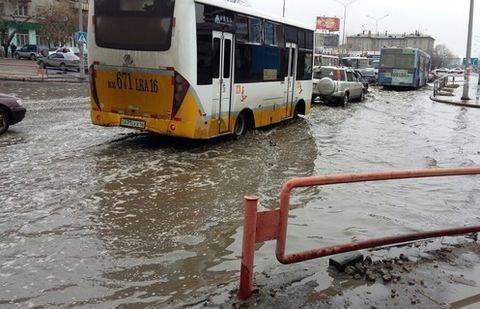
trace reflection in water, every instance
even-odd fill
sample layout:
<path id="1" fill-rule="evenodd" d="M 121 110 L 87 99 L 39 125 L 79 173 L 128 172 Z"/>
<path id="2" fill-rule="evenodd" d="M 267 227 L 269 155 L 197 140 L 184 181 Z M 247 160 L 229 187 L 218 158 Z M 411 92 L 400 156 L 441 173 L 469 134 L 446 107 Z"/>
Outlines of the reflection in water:
<path id="1" fill-rule="evenodd" d="M 313 171 L 316 147 L 304 120 L 288 125 L 283 125 L 249 134 L 240 141 L 222 140 L 202 143 L 183 141 L 188 144 L 173 144 L 168 140 L 145 135 L 113 143 L 96 155 L 96 174 L 102 175 L 105 185 L 94 197 L 98 208 L 98 218 L 94 219 L 98 236 L 104 243 L 106 251 L 119 267 L 114 267 L 103 276 L 122 285 L 122 289 L 127 291 L 134 289 L 145 292 L 144 299 L 155 302 L 157 296 L 181 298 L 208 285 L 231 282 L 237 276 L 237 265 L 214 271 L 210 270 L 226 261 L 235 260 L 239 248 L 231 248 L 242 218 L 242 198 L 247 192 L 258 193 L 267 204 L 272 201 L 274 208 L 282 181 L 294 175 L 310 175 Z M 137 294 L 128 295 L 132 302 L 136 301 Z M 301 147 L 302 151 L 294 152 L 290 151 Z"/>

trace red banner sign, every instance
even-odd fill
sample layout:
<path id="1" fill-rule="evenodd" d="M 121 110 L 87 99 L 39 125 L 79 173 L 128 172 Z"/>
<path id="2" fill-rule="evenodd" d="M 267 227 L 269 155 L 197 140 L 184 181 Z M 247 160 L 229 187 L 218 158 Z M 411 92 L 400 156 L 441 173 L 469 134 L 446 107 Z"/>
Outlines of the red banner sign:
<path id="1" fill-rule="evenodd" d="M 317 23 L 316 28 L 317 30 L 328 31 L 339 31 L 340 29 L 340 19 L 335 17 L 317 17 Z"/>

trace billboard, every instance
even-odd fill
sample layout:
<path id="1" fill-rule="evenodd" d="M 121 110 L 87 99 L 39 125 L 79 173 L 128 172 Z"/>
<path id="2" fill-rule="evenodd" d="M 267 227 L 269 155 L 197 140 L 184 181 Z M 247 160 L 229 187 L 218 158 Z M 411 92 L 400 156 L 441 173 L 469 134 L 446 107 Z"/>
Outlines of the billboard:
<path id="1" fill-rule="evenodd" d="M 339 44 L 339 35 L 337 34 L 325 33 L 316 33 L 315 36 L 315 46 L 316 52 L 320 53 L 322 50 L 330 48 L 338 48 Z"/>
<path id="2" fill-rule="evenodd" d="M 331 31 L 331 32 L 340 30 L 340 19 L 336 17 L 317 17 L 317 20 L 316 29 L 322 31 Z"/>

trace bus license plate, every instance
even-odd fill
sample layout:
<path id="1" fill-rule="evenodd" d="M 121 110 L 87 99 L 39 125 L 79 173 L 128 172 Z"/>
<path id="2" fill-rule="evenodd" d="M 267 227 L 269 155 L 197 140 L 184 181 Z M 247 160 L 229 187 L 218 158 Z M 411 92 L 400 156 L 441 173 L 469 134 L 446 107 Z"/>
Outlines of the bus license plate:
<path id="1" fill-rule="evenodd" d="M 120 124 L 121 126 L 126 127 L 138 129 L 145 129 L 146 124 L 145 121 L 129 119 L 127 118 L 122 118 Z"/>

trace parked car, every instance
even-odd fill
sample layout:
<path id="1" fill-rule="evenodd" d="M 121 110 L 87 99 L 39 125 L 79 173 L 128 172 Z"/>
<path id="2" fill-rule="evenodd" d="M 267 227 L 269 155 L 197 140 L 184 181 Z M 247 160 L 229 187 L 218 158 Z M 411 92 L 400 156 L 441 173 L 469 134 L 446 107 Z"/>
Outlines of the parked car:
<path id="1" fill-rule="evenodd" d="M 364 92 L 367 93 L 369 88 L 369 85 L 376 82 L 375 79 L 370 78 L 372 77 L 364 76 L 360 70 L 355 70 L 355 74 L 356 74 L 358 80 L 361 81 L 364 87 Z"/>
<path id="2" fill-rule="evenodd" d="M 40 68 L 49 68 L 58 69 L 64 72 L 69 71 L 79 71 L 80 64 L 80 60 L 78 56 L 77 56 L 72 53 L 55 53 L 45 57 L 39 58 L 37 62 Z"/>
<path id="3" fill-rule="evenodd" d="M 0 135 L 6 132 L 10 126 L 20 122 L 24 119 L 26 113 L 26 109 L 22 106 L 21 107 L 21 102 L 18 98 L 4 94 L 0 94 Z"/>
<path id="4" fill-rule="evenodd" d="M 40 57 L 42 57 L 41 52 L 43 48 L 37 45 L 29 44 L 30 45 L 25 45 L 19 49 L 16 50 L 14 57 L 17 59 L 22 59 L 22 58 L 26 59 L 35 60 Z"/>
<path id="5" fill-rule="evenodd" d="M 344 106 L 349 102 L 356 100 L 359 101 L 364 101 L 366 90 L 363 83 L 359 78 L 355 71 L 349 68 L 339 67 L 318 67 L 314 69 L 313 92 L 313 101 L 318 102 L 322 101 L 326 103 L 338 103 Z"/>

